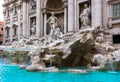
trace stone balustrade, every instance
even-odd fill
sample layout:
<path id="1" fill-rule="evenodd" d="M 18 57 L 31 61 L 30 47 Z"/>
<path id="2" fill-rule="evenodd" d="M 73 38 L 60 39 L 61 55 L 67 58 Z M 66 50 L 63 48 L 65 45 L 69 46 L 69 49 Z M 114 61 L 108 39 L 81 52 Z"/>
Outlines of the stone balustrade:
<path id="1" fill-rule="evenodd" d="M 116 16 L 115 17 L 111 17 L 108 19 L 108 23 L 109 27 L 112 27 L 113 24 L 117 24 L 120 23 L 120 17 Z"/>

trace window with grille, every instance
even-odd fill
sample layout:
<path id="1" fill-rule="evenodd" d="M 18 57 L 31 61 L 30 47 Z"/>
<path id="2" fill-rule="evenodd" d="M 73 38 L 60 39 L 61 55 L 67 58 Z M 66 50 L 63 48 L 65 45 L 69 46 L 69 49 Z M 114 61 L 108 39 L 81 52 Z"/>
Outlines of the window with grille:
<path id="1" fill-rule="evenodd" d="M 120 16 L 120 3 L 116 3 L 118 4 L 113 4 L 113 16 Z"/>
<path id="2" fill-rule="evenodd" d="M 114 44 L 118 44 L 119 43 L 120 45 L 120 35 L 113 35 L 113 42 Z"/>
<path id="3" fill-rule="evenodd" d="M 14 35 L 12 36 L 16 36 L 17 34 L 17 29 L 18 28 L 14 27 Z"/>
<path id="4" fill-rule="evenodd" d="M 3 37 L 3 34 L 0 34 L 0 37 Z"/>
<path id="5" fill-rule="evenodd" d="M 5 30 L 7 31 L 6 37 L 9 37 L 9 29 Z"/>

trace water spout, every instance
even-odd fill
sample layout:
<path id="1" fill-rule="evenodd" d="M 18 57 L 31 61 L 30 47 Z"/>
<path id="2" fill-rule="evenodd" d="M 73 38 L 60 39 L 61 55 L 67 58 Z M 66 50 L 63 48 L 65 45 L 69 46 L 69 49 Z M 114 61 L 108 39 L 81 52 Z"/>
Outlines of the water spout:
<path id="1" fill-rule="evenodd" d="M 109 66 L 111 71 L 115 71 L 115 67 L 112 61 L 111 63 L 110 61 Z"/>
<path id="2" fill-rule="evenodd" d="M 53 63 L 52 56 L 52 49 L 50 49 L 50 57 L 51 55 L 50 60 L 50 67 L 52 67 L 52 61 Z"/>
<path id="3" fill-rule="evenodd" d="M 3 64 L 3 58 L 4 57 L 0 56 L 0 64 Z"/>
<path id="4" fill-rule="evenodd" d="M 117 73 L 116 70 L 116 68 L 117 62 L 115 62 L 112 60 L 111 59 L 108 63 L 109 69 L 110 71 L 107 72 L 112 73 Z"/>

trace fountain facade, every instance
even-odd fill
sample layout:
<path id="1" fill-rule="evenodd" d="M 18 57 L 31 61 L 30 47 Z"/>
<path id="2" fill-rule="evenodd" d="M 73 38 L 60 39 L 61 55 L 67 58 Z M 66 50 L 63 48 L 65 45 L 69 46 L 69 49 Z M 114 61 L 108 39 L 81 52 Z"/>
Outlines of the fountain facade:
<path id="1" fill-rule="evenodd" d="M 57 2 L 53 7 L 52 2 L 57 0 L 44 0 L 46 1 L 44 7 L 41 9 L 41 5 L 42 1 L 41 2 L 37 0 L 36 2 L 37 4 L 32 5 L 31 10 L 35 10 L 36 9 L 37 16 L 36 17 L 32 17 L 30 18 L 31 24 L 30 26 L 25 24 L 28 21 L 25 20 L 27 16 L 26 13 L 26 4 L 27 3 L 23 2 L 23 21 L 24 19 L 23 26 L 23 34 L 21 34 L 21 36 L 19 32 L 19 39 L 20 40 L 12 42 L 9 49 L 8 50 L 4 50 L 7 54 L 11 54 L 12 55 L 8 55 L 14 60 L 16 58 L 13 58 L 19 54 L 20 54 L 20 57 L 17 57 L 17 60 L 18 61 L 12 61 L 12 63 L 19 63 L 17 62 L 22 60 L 27 61 L 25 60 L 28 56 L 28 62 L 22 63 L 24 62 L 19 62 L 22 64 L 27 64 L 29 61 L 29 65 L 24 67 L 28 70 L 43 70 L 47 68 L 45 67 L 54 66 L 61 67 L 66 66 L 70 67 L 79 66 L 85 66 L 90 65 L 88 66 L 92 69 L 103 69 L 109 65 L 113 65 L 113 63 L 118 62 L 120 61 L 119 56 L 120 51 L 119 48 L 113 46 L 109 40 L 108 41 L 106 37 L 109 33 L 102 26 L 102 13 L 98 13 L 103 11 L 102 10 L 102 0 L 90 0 L 92 1 L 86 0 L 77 0 L 79 1 L 77 2 L 73 0 L 59 0 L 57 1 L 61 4 L 59 6 Z M 73 10 L 74 6 L 73 3 L 77 4 L 78 3 L 79 5 L 79 16 L 75 14 L 75 21 L 79 20 L 79 24 L 75 23 L 73 14 L 74 16 Z M 93 3 L 97 4 L 96 7 L 92 7 L 92 9 L 90 8 Z M 27 25 L 29 28 L 29 30 L 26 29 Z M 41 10 L 43 10 L 41 12 L 37 10 Z M 42 37 L 43 33 L 45 35 Z M 98 66 L 93 66 L 96 64 Z M 76 10 L 78 9 L 75 6 Z M 64 22 L 63 24 L 63 20 L 64 18 Z M 56 69 L 55 67 L 52 69 Z M 39 22 L 42 21 L 43 23 Z"/>

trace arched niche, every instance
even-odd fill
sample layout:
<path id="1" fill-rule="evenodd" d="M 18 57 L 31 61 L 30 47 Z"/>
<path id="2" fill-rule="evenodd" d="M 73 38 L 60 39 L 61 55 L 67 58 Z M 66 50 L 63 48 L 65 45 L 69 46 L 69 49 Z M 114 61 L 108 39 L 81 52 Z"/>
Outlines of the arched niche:
<path id="1" fill-rule="evenodd" d="M 8 26 L 5 27 L 6 38 L 8 38 L 10 35 L 10 27 Z"/>
<path id="2" fill-rule="evenodd" d="M 12 29 L 13 27 L 13 37 L 17 36 L 17 31 L 18 33 L 17 29 L 18 31 L 18 25 L 14 24 L 13 23 Z"/>
<path id="3" fill-rule="evenodd" d="M 83 11 L 85 7 L 84 6 L 85 4 L 89 5 L 87 6 L 90 7 L 90 17 L 89 15 L 90 19 L 90 25 L 91 23 L 91 0 L 84 0 L 80 2 L 79 3 L 79 29 L 81 29 L 81 22 L 80 15 L 82 11 Z"/>
<path id="4" fill-rule="evenodd" d="M 43 13 L 44 13 L 44 23 L 52 15 L 49 13 L 54 12 L 56 17 L 57 17 L 58 20 L 58 25 L 61 31 L 64 32 L 64 3 L 62 2 L 62 0 L 47 0 L 45 1 L 44 8 L 43 8 Z M 50 33 L 50 27 L 49 24 L 46 25 L 44 24 L 44 28 L 46 28 L 46 29 L 44 29 L 44 32 L 46 32 L 46 34 L 49 34 Z M 45 16 L 45 15 L 47 15 Z M 46 17 L 46 18 L 45 18 Z"/>

